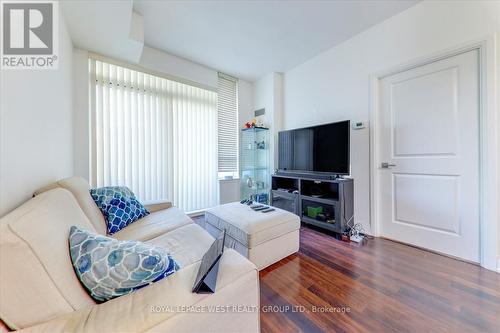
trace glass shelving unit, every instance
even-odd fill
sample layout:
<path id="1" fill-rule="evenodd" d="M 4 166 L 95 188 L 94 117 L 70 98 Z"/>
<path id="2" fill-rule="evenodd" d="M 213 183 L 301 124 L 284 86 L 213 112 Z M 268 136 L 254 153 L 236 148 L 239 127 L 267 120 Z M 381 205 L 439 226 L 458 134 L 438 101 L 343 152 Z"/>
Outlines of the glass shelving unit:
<path id="1" fill-rule="evenodd" d="M 269 203 L 270 179 L 269 134 L 269 128 L 253 127 L 254 128 L 242 129 L 241 133 L 240 158 L 240 180 L 241 196 L 244 200 L 249 198 L 260 203 Z"/>

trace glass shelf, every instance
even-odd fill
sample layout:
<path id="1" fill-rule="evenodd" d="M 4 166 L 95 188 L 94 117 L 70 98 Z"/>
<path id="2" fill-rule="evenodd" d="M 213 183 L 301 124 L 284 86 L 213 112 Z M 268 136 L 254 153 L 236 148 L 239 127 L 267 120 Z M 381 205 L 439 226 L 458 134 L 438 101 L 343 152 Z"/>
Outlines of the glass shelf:
<path id="1" fill-rule="evenodd" d="M 269 133 L 269 129 L 265 128 L 250 128 L 241 130 L 240 161 L 240 179 L 241 197 L 246 199 L 250 198 L 261 203 L 269 203 L 270 180 Z"/>

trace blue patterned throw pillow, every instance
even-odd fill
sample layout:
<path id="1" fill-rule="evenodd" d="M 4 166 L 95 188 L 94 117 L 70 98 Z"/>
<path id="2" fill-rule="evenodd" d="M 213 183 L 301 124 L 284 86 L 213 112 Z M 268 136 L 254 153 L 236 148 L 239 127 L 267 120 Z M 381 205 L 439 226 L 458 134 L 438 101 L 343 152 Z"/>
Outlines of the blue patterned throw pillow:
<path id="1" fill-rule="evenodd" d="M 92 298 L 100 302 L 124 295 L 167 277 L 179 270 L 179 266 L 165 249 L 137 241 L 121 241 L 92 233 L 74 226 L 70 228 L 69 242 L 71 259 L 76 273 L 80 281 L 89 292 Z"/>
<path id="2" fill-rule="evenodd" d="M 103 187 L 95 189 L 91 189 L 90 193 L 93 199 L 103 214 L 107 223 L 107 231 L 109 235 L 112 235 L 135 221 L 149 214 L 149 213 L 145 208 L 135 197 L 134 193 L 126 187 L 118 186 L 111 186 L 109 187 Z"/>

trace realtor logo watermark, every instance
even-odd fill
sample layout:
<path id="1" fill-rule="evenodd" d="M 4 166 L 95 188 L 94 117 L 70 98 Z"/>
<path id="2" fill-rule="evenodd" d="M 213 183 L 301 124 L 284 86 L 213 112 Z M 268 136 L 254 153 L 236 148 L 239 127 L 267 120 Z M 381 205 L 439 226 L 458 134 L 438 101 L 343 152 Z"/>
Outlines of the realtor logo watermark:
<path id="1" fill-rule="evenodd" d="M 1 1 L 1 16 L 2 20 L 1 29 L 2 42 L 1 43 L 1 69 L 57 69 L 58 63 L 58 3 L 54 1 Z"/>

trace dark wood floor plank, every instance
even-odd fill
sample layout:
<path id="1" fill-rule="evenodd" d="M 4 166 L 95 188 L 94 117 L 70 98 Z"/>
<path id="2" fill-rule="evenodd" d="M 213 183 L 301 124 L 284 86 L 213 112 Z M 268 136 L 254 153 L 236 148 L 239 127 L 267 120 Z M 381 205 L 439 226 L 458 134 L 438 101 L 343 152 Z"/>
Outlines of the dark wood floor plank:
<path id="1" fill-rule="evenodd" d="M 305 332 L 322 332 L 322 329 L 319 327 L 312 321 L 308 317 L 305 313 L 299 312 L 297 307 L 293 304 L 289 303 L 285 298 L 264 282 L 261 285 L 261 291 L 266 294 L 269 302 L 269 308 L 264 305 L 263 310 L 264 313 L 274 312 L 278 312 L 286 315 L 286 317 L 292 321 L 296 327 Z M 276 310 L 272 309 L 276 308 Z"/>
<path id="2" fill-rule="evenodd" d="M 456 296 L 457 291 L 450 288 L 450 280 L 457 276 L 440 272 L 444 269 L 435 269 L 425 266 L 427 270 L 416 270 L 410 259 L 403 262 L 398 262 L 393 268 L 391 264 L 381 263 L 374 271 L 386 278 L 384 279 L 374 279 L 375 276 L 370 272 L 363 270 L 363 281 L 370 284 L 375 288 L 381 289 L 374 282 L 380 283 L 381 281 L 386 284 L 390 283 L 404 286 L 408 284 L 418 286 L 426 285 L 428 288 L 432 288 L 433 292 L 448 297 Z M 344 260 L 342 256 L 337 255 L 335 260 L 340 261 L 340 265 L 346 266 L 352 270 L 350 260 Z M 303 242 L 303 247 L 309 247 L 308 243 Z M 465 292 L 461 292 L 462 296 L 467 296 Z M 418 263 L 417 267 L 421 267 L 422 263 Z M 365 267 L 371 267 L 368 263 Z M 470 265 L 461 262 L 461 264 Z M 448 260 L 451 259 L 444 257 Z M 457 274 L 455 271 L 453 274 Z M 451 260 L 455 262 L 456 260 Z"/>
<path id="3" fill-rule="evenodd" d="M 286 313 L 278 311 L 273 311 L 270 309 L 268 309 L 263 312 L 268 320 L 261 320 L 261 333 L 274 332 L 280 332 L 282 327 L 286 327 L 287 331 L 292 333 L 297 332 L 302 332 L 302 330 L 296 325 L 292 319 L 287 317 Z M 261 285 L 261 304 L 263 311 L 267 307 L 275 306 L 277 301 L 272 297 L 276 294 L 272 292 L 264 292 L 267 290 Z"/>
<path id="4" fill-rule="evenodd" d="M 261 313 L 262 332 L 289 332 L 314 330 L 318 328 L 323 331 L 344 332 L 500 332 L 500 275 L 477 266 L 399 243 L 377 238 L 368 240 L 362 245 L 342 242 L 317 230 L 302 227 L 300 252 L 260 272 L 262 305 L 282 304 L 312 306 L 349 307 L 349 313 L 328 315 L 313 312 L 280 314 L 274 313 Z M 277 326 L 274 321 L 280 321 Z"/>
<path id="5" fill-rule="evenodd" d="M 291 306 L 297 307 L 298 306 L 302 306 L 309 311 L 315 306 L 320 307 L 328 306 L 328 304 L 323 300 L 310 293 L 299 284 L 288 278 L 289 274 L 285 276 L 280 276 L 279 278 L 273 277 L 274 273 L 267 277 L 273 282 L 266 285 L 283 299 Z M 324 314 L 318 314 L 314 316 L 309 316 L 314 322 L 316 326 L 322 330 L 328 330 L 329 327 L 334 328 L 338 331 L 342 331 L 343 327 L 339 326 L 326 315 Z M 261 285 L 265 285 L 266 281 L 263 281 Z"/>

